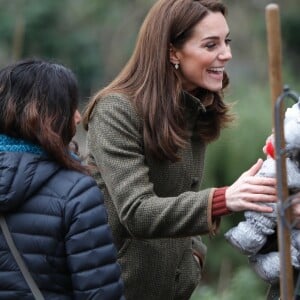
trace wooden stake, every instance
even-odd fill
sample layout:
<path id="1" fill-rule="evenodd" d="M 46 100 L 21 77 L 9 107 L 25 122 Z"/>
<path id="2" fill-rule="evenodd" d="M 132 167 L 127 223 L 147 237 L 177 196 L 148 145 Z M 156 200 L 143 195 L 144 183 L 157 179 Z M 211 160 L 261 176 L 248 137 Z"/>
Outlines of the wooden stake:
<path id="1" fill-rule="evenodd" d="M 270 82 L 272 106 L 273 108 L 278 97 L 283 91 L 282 76 L 282 64 L 281 35 L 279 9 L 278 4 L 270 4 L 266 6 L 266 14 L 267 36 L 268 49 L 269 65 L 269 78 Z"/>
<path id="2" fill-rule="evenodd" d="M 279 8 L 277 4 L 270 4 L 266 6 L 266 17 L 267 35 L 269 64 L 269 75 L 271 94 L 273 117 L 273 122 L 275 125 L 275 111 L 274 109 L 278 98 L 283 92 L 281 60 L 282 55 L 281 46 L 281 38 L 280 19 Z M 291 244 L 289 228 L 287 228 L 286 223 L 290 223 L 291 217 L 291 211 L 289 209 L 284 211 L 284 216 L 279 214 L 278 219 L 278 224 L 277 228 L 278 234 L 278 243 L 280 259 L 280 300 L 289 300 L 294 299 L 293 292 L 294 287 L 293 278 L 293 271 L 291 263 L 291 255 L 290 246 Z M 277 171 L 277 177 L 278 205 L 280 208 L 287 199 L 289 195 L 287 184 L 286 171 L 286 157 L 280 153 L 276 153 L 276 168 L 280 167 L 281 172 Z M 280 124 L 282 124 L 280 132 L 275 132 L 275 139 L 278 135 L 280 138 L 280 149 L 285 149 L 283 122 L 285 109 L 282 104 L 280 107 Z M 282 157 L 279 158 L 280 154 Z"/>

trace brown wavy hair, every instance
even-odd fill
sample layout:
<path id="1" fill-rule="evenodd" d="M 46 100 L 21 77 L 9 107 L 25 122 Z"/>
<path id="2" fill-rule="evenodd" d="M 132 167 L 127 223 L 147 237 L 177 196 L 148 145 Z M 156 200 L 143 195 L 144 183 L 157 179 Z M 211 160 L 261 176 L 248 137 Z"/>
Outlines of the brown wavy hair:
<path id="1" fill-rule="evenodd" d="M 41 146 L 47 153 L 50 156 L 64 167 L 87 173 L 87 170 L 82 166 L 80 162 L 71 157 L 69 150 L 69 144 L 76 131 L 76 125 L 74 119 L 74 114 L 78 106 L 78 90 L 77 79 L 71 70 L 59 64 L 53 63 L 39 59 L 26 59 L 6 67 L 0 70 L 0 134 L 4 134 L 14 138 L 19 138 Z"/>
<path id="2" fill-rule="evenodd" d="M 114 80 L 107 86 L 96 93 L 87 106 L 83 116 L 83 123 L 86 130 L 88 130 L 88 123 L 95 105 L 102 97 L 110 93 L 120 93 L 129 96 L 144 122 L 143 133 L 145 147 L 155 157 L 159 159 L 167 159 L 171 161 L 179 161 L 178 150 L 186 146 L 189 134 L 184 116 L 182 90 L 182 84 L 179 76 L 170 61 L 170 44 L 179 50 L 193 34 L 194 26 L 210 12 L 220 12 L 226 17 L 226 7 L 220 2 L 213 0 L 159 0 L 150 10 L 141 27 L 135 49 L 129 61 Z M 223 89 L 219 92 L 213 92 L 199 88 L 198 97 L 203 100 L 207 97 L 213 100 L 206 113 L 199 116 L 198 125 L 198 135 L 203 141 L 208 143 L 219 137 L 221 129 L 233 120 L 233 115 L 229 113 L 229 106 L 223 102 L 223 91 L 230 81 L 226 73 L 223 80 Z"/>

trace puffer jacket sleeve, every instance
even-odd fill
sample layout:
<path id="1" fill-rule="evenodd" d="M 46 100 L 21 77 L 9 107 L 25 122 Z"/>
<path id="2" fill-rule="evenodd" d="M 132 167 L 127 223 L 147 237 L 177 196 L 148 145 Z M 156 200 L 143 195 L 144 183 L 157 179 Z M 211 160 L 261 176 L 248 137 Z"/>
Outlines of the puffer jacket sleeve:
<path id="1" fill-rule="evenodd" d="M 97 299 L 106 300 L 123 299 L 123 282 L 121 278 L 121 271 L 116 259 L 116 249 L 113 243 L 111 231 L 107 221 L 107 213 L 103 201 L 103 197 L 101 192 L 92 178 L 88 176 L 84 176 L 79 179 L 68 194 L 69 200 L 66 205 L 65 212 L 66 239 L 65 241 L 68 267 L 71 273 L 74 294 L 72 299 Z"/>

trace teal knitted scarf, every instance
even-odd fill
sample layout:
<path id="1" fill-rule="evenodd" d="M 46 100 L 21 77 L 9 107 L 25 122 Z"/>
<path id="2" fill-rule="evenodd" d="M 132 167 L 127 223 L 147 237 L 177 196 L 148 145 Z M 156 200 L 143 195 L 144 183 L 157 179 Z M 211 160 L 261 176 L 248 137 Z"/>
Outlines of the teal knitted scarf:
<path id="1" fill-rule="evenodd" d="M 41 147 L 37 145 L 22 139 L 16 138 L 11 137 L 3 134 L 0 134 L 0 151 L 3 152 L 27 152 L 42 155 L 40 154 L 45 154 L 45 152 Z"/>

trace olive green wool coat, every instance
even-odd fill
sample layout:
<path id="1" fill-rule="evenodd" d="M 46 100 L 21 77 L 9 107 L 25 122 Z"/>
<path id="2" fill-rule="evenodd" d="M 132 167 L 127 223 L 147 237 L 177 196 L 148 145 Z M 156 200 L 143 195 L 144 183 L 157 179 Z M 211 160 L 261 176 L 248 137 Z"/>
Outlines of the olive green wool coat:
<path id="1" fill-rule="evenodd" d="M 125 295 L 127 300 L 182 300 L 189 299 L 200 280 L 203 265 L 195 258 L 195 254 L 203 261 L 206 251 L 205 246 L 198 235 L 215 232 L 217 225 L 212 222 L 211 210 L 213 189 L 207 189 L 199 191 L 203 173 L 205 146 L 202 141 L 192 135 L 187 147 L 180 152 L 182 159 L 175 163 L 153 159 L 144 149 L 142 121 L 126 97 L 119 94 L 113 94 L 105 97 L 96 104 L 89 125 L 87 140 L 87 147 L 89 162 L 98 166 L 99 171 L 95 172 L 94 176 L 104 194 L 109 216 L 109 222 L 112 228 L 114 239 L 118 249 L 118 260 L 122 269 L 122 275 L 125 285 Z M 188 125 L 192 133 L 199 110 L 204 109 L 198 98 L 185 94 L 187 102 L 186 115 Z"/>

